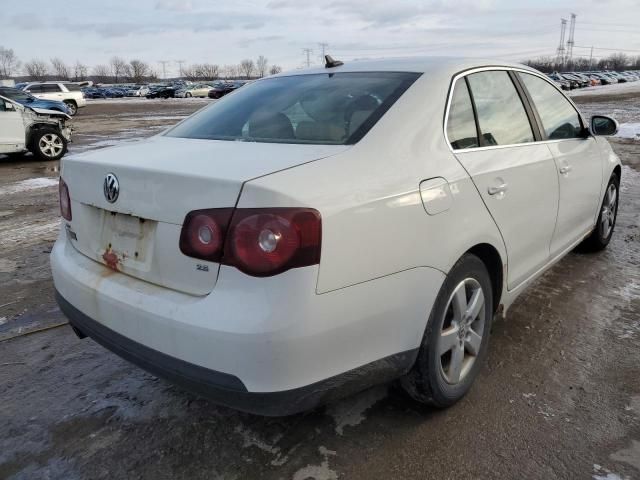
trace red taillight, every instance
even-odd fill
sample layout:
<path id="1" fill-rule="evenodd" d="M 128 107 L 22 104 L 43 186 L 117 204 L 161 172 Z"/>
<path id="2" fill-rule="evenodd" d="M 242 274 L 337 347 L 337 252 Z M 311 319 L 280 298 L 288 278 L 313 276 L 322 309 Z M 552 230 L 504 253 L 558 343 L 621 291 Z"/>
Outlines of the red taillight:
<path id="1" fill-rule="evenodd" d="M 59 183 L 59 194 L 60 212 L 62 217 L 68 221 L 72 220 L 71 204 L 70 199 L 69 190 L 64 180 L 60 176 Z"/>
<path id="2" fill-rule="evenodd" d="M 226 231 L 234 208 L 225 208 L 219 209 L 198 210 L 190 212 L 185 219 L 181 233 L 180 240 L 180 249 L 185 255 L 214 262 L 218 262 L 221 260 Z"/>
<path id="3" fill-rule="evenodd" d="M 271 276 L 293 268 L 318 264 L 320 260 L 321 242 L 321 216 L 315 209 L 295 208 L 267 208 L 263 209 L 216 209 L 195 211 L 188 214 L 183 227 L 180 240 L 181 251 L 187 255 L 232 266 L 252 276 Z M 215 237 L 221 241 L 208 240 Z"/>

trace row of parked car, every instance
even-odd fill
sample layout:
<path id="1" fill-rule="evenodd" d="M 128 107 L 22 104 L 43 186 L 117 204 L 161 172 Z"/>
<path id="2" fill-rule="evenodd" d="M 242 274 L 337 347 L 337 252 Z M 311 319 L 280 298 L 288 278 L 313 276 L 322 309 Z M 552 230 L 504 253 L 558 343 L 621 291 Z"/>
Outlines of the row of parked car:
<path id="1" fill-rule="evenodd" d="M 188 83 L 180 81 L 169 84 L 133 85 L 103 86 L 96 86 L 86 87 L 81 90 L 86 98 L 98 99 L 103 98 L 144 97 L 151 99 L 154 98 L 181 98 L 200 97 L 219 98 L 242 86 L 248 82 L 244 81 L 220 81 L 209 83 Z"/>
<path id="2" fill-rule="evenodd" d="M 640 71 L 626 71 L 622 72 L 610 71 L 593 71 L 589 72 L 567 72 L 561 73 L 555 72 L 547 76 L 564 90 L 569 90 L 577 88 L 581 88 L 600 85 L 608 85 L 620 83 L 633 82 L 640 80 Z"/>

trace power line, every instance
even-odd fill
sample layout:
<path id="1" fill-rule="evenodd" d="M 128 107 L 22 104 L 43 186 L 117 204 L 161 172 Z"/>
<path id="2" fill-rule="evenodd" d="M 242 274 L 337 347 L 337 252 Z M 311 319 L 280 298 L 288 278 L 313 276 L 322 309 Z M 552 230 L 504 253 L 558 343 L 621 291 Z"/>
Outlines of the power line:
<path id="1" fill-rule="evenodd" d="M 640 53 L 640 50 L 624 49 L 610 48 L 598 47 L 576 46 L 578 45 L 574 46 L 577 48 L 585 48 L 589 49 L 592 48 L 596 50 L 603 50 L 621 52 L 627 52 Z"/>

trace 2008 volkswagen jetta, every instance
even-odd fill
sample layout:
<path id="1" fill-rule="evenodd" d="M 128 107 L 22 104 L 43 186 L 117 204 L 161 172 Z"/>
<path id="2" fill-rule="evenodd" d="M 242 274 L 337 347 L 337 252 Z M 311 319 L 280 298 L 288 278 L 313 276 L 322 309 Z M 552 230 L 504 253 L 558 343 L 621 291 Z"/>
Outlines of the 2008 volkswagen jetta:
<path id="1" fill-rule="evenodd" d="M 588 125 L 563 93 L 538 72 L 520 65 L 438 58 L 356 62 L 288 73 L 257 81 L 198 112 L 162 134 L 137 143 L 68 157 L 61 163 L 60 200 L 63 227 L 50 259 L 58 301 L 79 336 L 89 336 L 128 360 L 230 407 L 268 415 L 292 414 L 373 384 L 398 379 L 414 399 L 441 407 L 452 405 L 470 389 L 486 354 L 493 314 L 506 310 L 529 283 L 577 245 L 600 250 L 610 241 L 616 218 L 621 165 L 602 135 L 614 134 L 618 124 L 606 117 L 593 117 Z"/>

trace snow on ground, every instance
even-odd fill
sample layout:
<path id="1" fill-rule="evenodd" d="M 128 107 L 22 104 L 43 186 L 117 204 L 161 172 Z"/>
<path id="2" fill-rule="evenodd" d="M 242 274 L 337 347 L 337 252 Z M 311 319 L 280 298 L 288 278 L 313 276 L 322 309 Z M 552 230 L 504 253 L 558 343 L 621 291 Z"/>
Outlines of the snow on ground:
<path id="1" fill-rule="evenodd" d="M 619 132 L 615 135 L 616 137 L 634 139 L 640 139 L 640 123 L 624 123 L 620 125 Z"/>
<path id="2" fill-rule="evenodd" d="M 188 98 L 166 98 L 148 99 L 145 97 L 123 97 L 121 98 L 88 99 L 86 104 L 91 105 L 119 103 L 124 103 L 128 104 L 141 103 L 149 104 L 152 102 L 162 102 L 166 103 L 179 102 L 207 103 L 212 101 L 211 99 L 194 97 Z"/>
<path id="3" fill-rule="evenodd" d="M 589 87 L 581 89 L 577 89 L 567 92 L 570 97 L 601 95 L 612 95 L 630 93 L 640 93 L 640 81 L 635 82 L 629 82 L 610 85 L 605 85 Z"/>
<path id="4" fill-rule="evenodd" d="M 42 188 L 57 186 L 59 181 L 58 178 L 41 177 L 39 178 L 33 178 L 9 184 L 3 187 L 0 187 L 0 195 L 9 195 Z"/>

